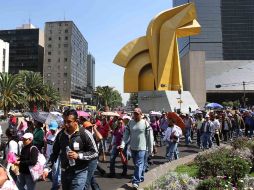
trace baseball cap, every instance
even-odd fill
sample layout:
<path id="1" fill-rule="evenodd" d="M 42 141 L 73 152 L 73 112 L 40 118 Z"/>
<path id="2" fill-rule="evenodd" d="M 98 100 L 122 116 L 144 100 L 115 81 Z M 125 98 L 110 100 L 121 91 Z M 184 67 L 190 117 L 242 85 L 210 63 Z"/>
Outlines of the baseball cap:
<path id="1" fill-rule="evenodd" d="M 83 127 L 86 128 L 93 126 L 91 122 L 87 121 L 83 123 Z"/>
<path id="2" fill-rule="evenodd" d="M 205 116 L 205 118 L 209 118 L 210 117 L 207 113 Z"/>
<path id="3" fill-rule="evenodd" d="M 31 133 L 26 133 L 21 137 L 24 139 L 28 139 L 33 140 L 33 134 Z"/>
<path id="4" fill-rule="evenodd" d="M 141 115 L 142 113 L 141 109 L 139 108 L 135 108 L 133 112 L 135 113 L 135 112 Z"/>
<path id="5" fill-rule="evenodd" d="M 50 122 L 49 127 L 50 130 L 56 130 L 58 127 L 58 123 L 54 120 Z"/>

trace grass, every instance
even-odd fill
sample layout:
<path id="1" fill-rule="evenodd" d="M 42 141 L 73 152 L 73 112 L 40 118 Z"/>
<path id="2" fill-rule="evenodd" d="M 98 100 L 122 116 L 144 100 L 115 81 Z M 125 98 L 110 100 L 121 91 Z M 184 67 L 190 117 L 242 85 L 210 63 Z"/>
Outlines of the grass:
<path id="1" fill-rule="evenodd" d="M 252 177 L 254 177 L 254 172 L 253 172 L 249 175 Z"/>
<path id="2" fill-rule="evenodd" d="M 198 171 L 198 166 L 194 164 L 190 164 L 188 165 L 183 165 L 177 166 L 177 167 L 175 171 L 175 172 L 180 173 L 186 173 L 191 177 L 197 177 Z"/>

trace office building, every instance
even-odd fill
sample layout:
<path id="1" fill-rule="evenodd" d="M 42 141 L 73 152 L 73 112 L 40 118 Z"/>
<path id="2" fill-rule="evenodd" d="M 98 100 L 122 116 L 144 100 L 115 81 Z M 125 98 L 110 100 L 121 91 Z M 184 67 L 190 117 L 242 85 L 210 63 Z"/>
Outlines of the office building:
<path id="1" fill-rule="evenodd" d="M 4 41 L 0 39 L 0 73 L 3 72 L 4 72 L 8 73 L 9 69 L 9 43 L 5 42 Z"/>
<path id="2" fill-rule="evenodd" d="M 85 97 L 87 84 L 87 66 L 88 44 L 87 42 L 75 24 L 71 21 L 57 21 L 53 22 L 45 22 L 45 59 L 43 71 L 44 71 L 44 81 L 52 84 L 60 93 L 62 102 L 83 102 Z"/>
<path id="3" fill-rule="evenodd" d="M 243 89 L 242 82 L 249 82 L 253 81 L 251 75 L 245 75 L 243 71 L 245 71 L 249 65 L 254 59 L 254 26 L 253 22 L 254 18 L 254 1 L 252 0 L 198 0 L 173 0 L 173 6 L 177 6 L 184 3 L 193 2 L 195 3 L 197 11 L 198 21 L 202 27 L 200 35 L 179 39 L 179 49 L 183 71 L 183 73 L 192 73 L 189 77 L 185 77 L 187 83 L 193 84 L 192 86 L 202 86 L 202 88 L 206 89 L 206 94 L 203 93 L 202 97 L 203 101 L 207 95 L 207 102 L 220 101 L 234 101 L 239 100 L 243 104 L 240 96 L 234 96 L 234 94 L 243 94 Z M 199 82 L 195 78 L 204 71 L 205 71 L 204 81 L 206 83 L 204 87 L 203 82 L 194 84 L 194 82 L 192 81 Z M 198 67 L 195 67 L 194 71 L 190 71 L 188 64 L 197 66 L 196 59 L 199 60 L 203 59 L 204 63 L 200 63 Z M 246 96 L 250 96 L 254 91 L 254 86 L 249 83 Z M 223 88 L 215 88 L 215 84 L 225 84 Z M 193 94 L 199 94 L 187 86 L 186 90 L 190 90 Z M 230 75 L 238 68 L 237 76 Z M 254 98 L 248 98 L 249 103 L 254 103 Z M 205 70 L 201 65 L 206 65 Z M 216 75 L 213 71 L 218 71 Z M 202 75 L 201 77 L 199 81 L 202 81 Z M 250 70 L 253 67 L 248 67 Z M 236 84 L 233 86 L 229 84 Z M 205 52 L 203 54 L 199 52 Z"/>
<path id="4" fill-rule="evenodd" d="M 30 24 L 26 24 L 28 25 L 24 25 L 18 29 L 8 30 L 0 30 L 0 39 L 4 40 L 4 41 L 9 43 L 9 73 L 15 74 L 19 73 L 20 70 L 27 70 L 36 72 L 40 72 L 42 75 L 43 69 L 44 44 L 44 36 L 42 31 L 37 28 L 35 28 Z"/>
<path id="5" fill-rule="evenodd" d="M 93 91 L 95 88 L 95 59 L 92 54 L 89 53 L 88 55 L 88 59 L 86 60 L 88 60 L 87 79 L 87 87 L 91 88 Z"/>

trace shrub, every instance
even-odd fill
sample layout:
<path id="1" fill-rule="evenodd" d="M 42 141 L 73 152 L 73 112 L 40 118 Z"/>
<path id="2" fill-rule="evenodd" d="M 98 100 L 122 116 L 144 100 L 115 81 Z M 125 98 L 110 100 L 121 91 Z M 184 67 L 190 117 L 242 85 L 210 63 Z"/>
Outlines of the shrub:
<path id="1" fill-rule="evenodd" d="M 244 148 L 248 147 L 249 143 L 249 139 L 246 137 L 240 137 L 231 142 L 231 146 L 235 149 L 246 149 Z"/>
<path id="2" fill-rule="evenodd" d="M 208 178 L 210 179 L 206 179 L 202 181 L 201 181 L 196 189 L 199 190 L 219 190 L 232 189 L 232 185 L 226 181 L 222 180 L 219 178 Z"/>
<path id="3" fill-rule="evenodd" d="M 169 172 L 168 174 L 163 177 L 159 179 L 149 187 L 144 189 L 147 190 L 168 190 L 166 189 L 175 190 L 195 190 L 199 182 L 199 180 L 188 176 L 187 174 L 180 174 L 173 172 Z"/>
<path id="4" fill-rule="evenodd" d="M 212 177 L 222 176 L 226 176 L 224 178 L 234 184 L 233 185 L 238 187 L 243 185 L 238 181 L 245 177 L 246 174 L 249 174 L 251 165 L 250 162 L 247 161 L 239 157 L 232 154 L 232 150 L 228 149 L 223 149 L 223 148 L 216 151 L 209 152 L 203 155 L 200 155 L 194 159 L 196 163 L 199 167 L 198 174 L 199 178 L 204 179 Z M 211 183 L 215 182 L 212 179 L 211 181 L 207 181 L 207 182 Z"/>

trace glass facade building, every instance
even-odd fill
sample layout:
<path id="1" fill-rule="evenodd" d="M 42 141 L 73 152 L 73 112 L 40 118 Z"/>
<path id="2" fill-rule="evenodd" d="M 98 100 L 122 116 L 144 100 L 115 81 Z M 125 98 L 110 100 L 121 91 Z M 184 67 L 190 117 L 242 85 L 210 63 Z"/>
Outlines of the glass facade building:
<path id="1" fill-rule="evenodd" d="M 179 39 L 179 48 L 181 56 L 185 55 L 188 51 L 206 51 L 206 60 L 254 60 L 254 13 L 254 0 L 182 0 L 173 0 L 173 6 L 177 6 L 186 3 L 190 2 L 194 2 L 196 6 L 197 11 L 198 21 L 202 27 L 200 35 Z"/>
<path id="2" fill-rule="evenodd" d="M 9 43 L 9 73 L 15 74 L 19 73 L 20 70 L 26 70 L 43 73 L 43 65 L 44 49 L 43 36 L 42 32 L 38 29 L 17 29 L 15 30 L 1 30 L 0 33 L 0 39 L 1 39 Z"/>

